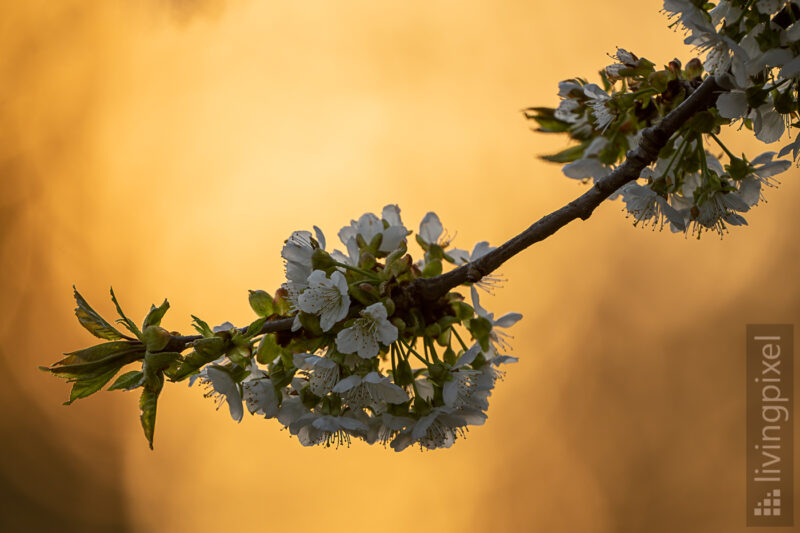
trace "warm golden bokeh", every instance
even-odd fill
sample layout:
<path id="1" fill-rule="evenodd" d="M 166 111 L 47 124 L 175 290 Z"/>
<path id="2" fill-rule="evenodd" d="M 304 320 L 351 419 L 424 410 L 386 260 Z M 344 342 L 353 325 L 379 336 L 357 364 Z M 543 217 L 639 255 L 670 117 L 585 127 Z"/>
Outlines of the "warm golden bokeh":
<path id="1" fill-rule="evenodd" d="M 280 246 L 291 230 L 320 225 L 332 241 L 340 226 L 363 212 L 398 202 L 408 225 L 415 228 L 426 211 L 436 210 L 462 248 L 484 239 L 501 242 L 585 189 L 534 157 L 564 145 L 565 141 L 531 133 L 518 110 L 529 105 L 555 105 L 558 80 L 597 71 L 618 44 L 660 63 L 690 54 L 659 13 L 660 2 L 301 2 L 197 0 L 3 1 L 0 40 L 0 236 L 0 367 L 2 371 L 0 431 L 0 528 L 4 531 L 74 531 L 488 531 L 744 531 L 744 335 L 747 322 L 799 322 L 798 169 L 783 174 L 783 185 L 747 217 L 751 227 L 701 241 L 632 228 L 615 202 L 602 206 L 587 223 L 575 223 L 503 267 L 508 283 L 488 302 L 498 313 L 516 309 L 526 316 L 515 328 L 514 353 L 521 359 L 493 395 L 488 422 L 448 451 L 398 453 L 357 443 L 345 450 L 304 449 L 276 423 L 248 417 L 238 425 L 194 388 L 168 383 L 160 403 L 154 453 L 148 449 L 138 422 L 137 398 L 131 393 L 103 393 L 65 408 L 66 385 L 34 369 L 92 341 L 72 317 L 72 283 L 101 311 L 109 314 L 108 285 L 136 317 L 166 295 L 173 305 L 164 325 L 187 332 L 191 312 L 213 323 L 250 320 L 246 289 L 273 289 L 282 281 Z M 753 152 L 764 147 L 733 139 L 731 145 Z"/>

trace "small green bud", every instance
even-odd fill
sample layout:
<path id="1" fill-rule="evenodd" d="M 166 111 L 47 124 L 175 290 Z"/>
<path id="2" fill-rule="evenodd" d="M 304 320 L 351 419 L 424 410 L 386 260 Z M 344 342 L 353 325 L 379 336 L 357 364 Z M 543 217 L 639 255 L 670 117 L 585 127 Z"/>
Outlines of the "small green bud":
<path id="1" fill-rule="evenodd" d="M 429 325 L 425 328 L 425 336 L 431 338 L 438 338 L 442 332 L 441 328 L 438 323 L 434 323 Z"/>
<path id="2" fill-rule="evenodd" d="M 156 352 L 165 348 L 169 342 L 170 338 L 170 333 L 165 329 L 159 326 L 148 326 L 142 333 L 142 341 L 149 352 Z"/>
<path id="3" fill-rule="evenodd" d="M 274 305 L 272 297 L 265 291 L 261 290 L 249 290 L 249 303 L 254 312 L 259 316 L 264 317 L 269 316 L 274 313 Z"/>
<path id="4" fill-rule="evenodd" d="M 451 328 L 445 328 L 447 329 L 442 329 L 440 334 L 436 340 L 439 345 L 443 347 L 449 346 L 451 337 Z"/>
<path id="5" fill-rule="evenodd" d="M 457 360 L 456 354 L 449 345 L 443 355 L 444 362 L 449 365 L 454 365 Z"/>
<path id="6" fill-rule="evenodd" d="M 406 324 L 404 320 L 399 317 L 395 317 L 391 319 L 392 324 L 396 327 L 397 327 L 400 334 L 404 332 L 406 328 Z"/>
<path id="7" fill-rule="evenodd" d="M 396 307 L 394 302 L 391 298 L 387 298 L 383 300 L 383 303 L 387 310 L 387 314 L 388 316 L 392 316 L 394 314 Z"/>
<path id="8" fill-rule="evenodd" d="M 669 62 L 668 67 L 669 71 L 673 73 L 673 74 L 677 76 L 681 71 L 681 62 L 676 58 Z"/>
<path id="9" fill-rule="evenodd" d="M 372 283 L 363 282 L 358 284 L 358 288 L 366 294 L 373 298 L 378 299 L 380 296 L 376 288 Z"/>
<path id="10" fill-rule="evenodd" d="M 653 73 L 648 76 L 648 83 L 654 88 L 658 91 L 662 93 L 666 91 L 668 84 L 671 79 L 674 79 L 674 75 L 670 72 L 666 70 L 662 70 Z"/>
<path id="11" fill-rule="evenodd" d="M 690 80 L 701 77 L 704 72 L 703 64 L 698 58 L 694 58 L 687 63 L 684 71 L 686 79 Z"/>

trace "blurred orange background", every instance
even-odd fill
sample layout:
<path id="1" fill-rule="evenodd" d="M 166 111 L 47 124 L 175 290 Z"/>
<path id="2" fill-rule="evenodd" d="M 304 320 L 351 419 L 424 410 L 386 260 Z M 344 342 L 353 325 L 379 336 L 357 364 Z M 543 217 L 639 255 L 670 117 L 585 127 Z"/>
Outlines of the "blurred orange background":
<path id="1" fill-rule="evenodd" d="M 531 133 L 519 110 L 530 105 L 557 105 L 556 82 L 577 75 L 592 77 L 619 45 L 660 64 L 692 57 L 679 35 L 667 29 L 660 2 L 277 2 L 205 0 L 4 1 L 0 27 L 0 247 L 0 400 L 0 528 L 4 531 L 242 531 L 309 529 L 332 531 L 745 531 L 745 324 L 799 321 L 798 169 L 782 174 L 783 185 L 747 216 L 751 227 L 700 240 L 633 228 L 617 201 L 602 205 L 588 222 L 574 223 L 506 264 L 504 288 L 483 302 L 496 312 L 519 311 L 526 317 L 514 329 L 513 354 L 521 358 L 493 394 L 488 422 L 449 450 L 401 453 L 356 442 L 350 449 L 304 449 L 275 422 L 249 417 L 238 425 L 195 388 L 168 383 L 160 401 L 154 451 L 149 451 L 139 425 L 136 395 L 107 391 L 64 408 L 68 387 L 35 369 L 93 341 L 73 317 L 72 284 L 104 315 L 112 315 L 107 286 L 113 285 L 125 308 L 139 321 L 151 304 L 167 296 L 173 305 L 164 325 L 188 333 L 190 312 L 211 322 L 248 323 L 247 289 L 273 290 L 283 281 L 280 248 L 291 230 L 321 226 L 332 243 L 339 228 L 362 213 L 398 202 L 407 225 L 415 230 L 426 211 L 435 210 L 463 249 L 482 239 L 497 245 L 586 189 L 535 157 L 565 147 L 565 139 Z M 729 145 L 753 155 L 769 149 L 734 134 Z"/>

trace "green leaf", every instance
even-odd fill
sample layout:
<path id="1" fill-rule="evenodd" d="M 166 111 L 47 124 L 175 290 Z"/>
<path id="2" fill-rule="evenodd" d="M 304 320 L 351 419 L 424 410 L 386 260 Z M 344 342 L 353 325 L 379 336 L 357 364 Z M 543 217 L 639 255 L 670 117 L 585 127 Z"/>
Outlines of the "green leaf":
<path id="1" fill-rule="evenodd" d="M 256 314 L 261 317 L 267 317 L 275 313 L 274 299 L 265 291 L 261 290 L 249 290 L 249 302 L 251 307 Z"/>
<path id="2" fill-rule="evenodd" d="M 569 131 L 570 123 L 557 119 L 554 114 L 555 109 L 549 108 L 535 107 L 537 108 L 529 108 L 524 111 L 526 119 L 535 121 L 540 126 L 535 131 L 546 133 L 560 133 Z"/>
<path id="3" fill-rule="evenodd" d="M 195 329 L 200 334 L 204 337 L 213 337 L 213 331 L 207 323 L 201 319 L 194 315 L 191 315 L 193 320 L 193 324 L 192 325 Z"/>
<path id="4" fill-rule="evenodd" d="M 122 324 L 138 338 L 142 337 L 141 336 L 141 332 L 133 321 L 128 318 L 123 312 L 117 300 L 114 292 L 112 287 L 110 291 L 112 301 L 115 305 L 117 311 L 121 318 L 117 322 Z"/>
<path id="5" fill-rule="evenodd" d="M 132 390 L 143 385 L 144 381 L 144 373 L 141 371 L 133 370 L 120 375 L 114 383 L 110 386 L 108 390 Z"/>
<path id="6" fill-rule="evenodd" d="M 589 143 L 585 142 L 566 149 L 555 154 L 550 155 L 540 156 L 544 160 L 557 163 L 569 163 L 581 158 L 585 150 Z"/>
<path id="7" fill-rule="evenodd" d="M 167 310 L 169 309 L 170 305 L 166 299 L 157 309 L 154 305 L 151 305 L 151 308 L 146 317 L 144 321 L 142 329 L 145 329 L 150 326 L 160 326 L 161 321 Z"/>
<path id="8" fill-rule="evenodd" d="M 122 341 L 105 343 L 67 354 L 65 358 L 57 362 L 46 370 L 58 376 L 74 379 L 87 379 L 101 375 L 114 366 L 118 368 L 126 364 L 142 359 L 144 355 L 144 347 L 137 343 Z"/>
<path id="9" fill-rule="evenodd" d="M 73 285 L 74 295 L 77 305 L 75 313 L 81 325 L 96 337 L 108 340 L 113 340 L 120 339 L 124 337 L 121 333 L 98 314 L 86 301 Z"/>
<path id="10" fill-rule="evenodd" d="M 120 369 L 122 364 L 114 366 L 103 373 L 93 377 L 80 379 L 74 382 L 72 389 L 70 393 L 70 399 L 63 405 L 69 405 L 76 400 L 90 395 L 101 389 Z"/>
<path id="11" fill-rule="evenodd" d="M 272 362 L 281 352 L 281 348 L 277 343 L 275 334 L 266 334 L 262 339 L 257 352 L 256 357 L 258 362 L 265 365 Z"/>
<path id="12" fill-rule="evenodd" d="M 146 383 L 141 394 L 139 403 L 140 409 L 140 420 L 145 436 L 148 441 L 150 448 L 153 449 L 153 443 L 156 415 L 158 397 L 163 387 L 163 376 L 159 375 L 156 383 L 152 385 Z"/>

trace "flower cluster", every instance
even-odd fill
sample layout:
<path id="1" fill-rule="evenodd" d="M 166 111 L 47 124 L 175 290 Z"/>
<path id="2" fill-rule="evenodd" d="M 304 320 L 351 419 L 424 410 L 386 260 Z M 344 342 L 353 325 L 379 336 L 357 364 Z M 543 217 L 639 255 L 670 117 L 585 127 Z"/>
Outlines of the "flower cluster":
<path id="1" fill-rule="evenodd" d="M 294 316 L 292 331 L 265 334 L 259 341 L 225 325 L 212 329 L 197 319 L 203 338 L 195 343 L 195 350 L 214 339 L 223 339 L 214 361 L 195 369 L 194 379 L 202 381 L 221 404 L 227 402 L 232 418 L 241 420 L 245 406 L 250 413 L 276 419 L 305 445 L 347 445 L 354 436 L 369 443 L 382 442 L 399 451 L 415 444 L 428 449 L 448 447 L 471 426 L 484 423 L 488 402 L 496 381 L 504 375 L 500 367 L 517 359 L 503 353 L 508 349 L 505 330 L 522 317 L 514 312 L 497 318 L 481 306 L 477 285 L 469 286 L 471 306 L 458 291 L 420 307 L 402 308 L 395 303 L 396 296 L 414 279 L 439 275 L 445 264 L 460 266 L 492 250 L 488 243 L 479 243 L 471 252 L 452 248 L 436 213 L 426 214 L 415 237 L 424 257 L 415 263 L 408 251 L 409 230 L 403 225 L 398 206 L 388 205 L 379 217 L 369 212 L 340 230 L 338 235 L 345 251 L 327 249 L 322 230 L 293 232 L 282 249 L 287 279 L 274 298 L 262 291 L 251 292 L 251 306 L 262 317 L 251 329 L 279 316 Z"/>
<path id="2" fill-rule="evenodd" d="M 723 0 L 716 4 L 695 0 L 665 0 L 664 9 L 675 28 L 685 32 L 686 42 L 701 54 L 684 66 L 676 58 L 659 71 L 652 62 L 620 48 L 613 57 L 615 62 L 600 72 L 601 86 L 578 78 L 559 83 L 559 108 L 529 108 L 525 115 L 539 124 L 538 131 L 564 133 L 579 144 L 543 159 L 564 164 L 563 171 L 567 177 L 586 181 L 603 179 L 625 159 L 627 151 L 638 145 L 642 130 L 659 122 L 711 74 L 724 90 L 713 107 L 688 120 L 660 152 L 658 160 L 641 174 L 639 181 L 629 183 L 618 191 L 635 225 L 662 227 L 667 223 L 673 232 L 701 233 L 710 230 L 723 234 L 731 226 L 747 224 L 743 214 L 762 199 L 762 186 L 775 186 L 775 175 L 791 167 L 791 161 L 778 159 L 790 155 L 795 161 L 800 153 L 800 99 L 800 2 L 781 0 Z M 794 140 L 779 150 L 764 153 L 752 159 L 735 156 L 718 137 L 723 126 L 751 129 L 763 143 L 775 143 L 794 130 Z"/>

